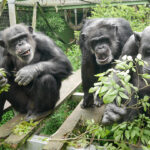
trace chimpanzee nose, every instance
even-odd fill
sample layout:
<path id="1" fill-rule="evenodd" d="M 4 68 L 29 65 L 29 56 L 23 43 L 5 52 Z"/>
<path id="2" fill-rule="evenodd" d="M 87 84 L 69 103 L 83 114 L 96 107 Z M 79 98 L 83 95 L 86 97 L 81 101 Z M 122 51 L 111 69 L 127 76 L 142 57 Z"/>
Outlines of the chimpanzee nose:
<path id="1" fill-rule="evenodd" d="M 107 58 L 107 55 L 103 53 L 103 54 L 98 55 L 98 59 L 99 59 L 103 60 Z"/>

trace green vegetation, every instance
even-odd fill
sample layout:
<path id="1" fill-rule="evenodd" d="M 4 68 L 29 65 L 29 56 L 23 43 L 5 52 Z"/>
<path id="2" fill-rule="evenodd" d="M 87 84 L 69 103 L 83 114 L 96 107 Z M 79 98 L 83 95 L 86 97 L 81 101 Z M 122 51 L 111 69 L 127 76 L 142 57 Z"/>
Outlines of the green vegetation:
<path id="1" fill-rule="evenodd" d="M 76 70 L 80 68 L 81 66 L 81 54 L 80 50 L 79 45 L 73 45 L 68 49 L 69 50 L 65 52 L 65 53 L 70 61 L 73 67 L 73 70 Z"/>
<path id="2" fill-rule="evenodd" d="M 97 149 L 107 148 L 107 150 L 131 150 L 130 146 L 138 148 L 137 147 L 141 148 L 141 147 L 145 150 L 150 150 L 150 118 L 144 114 L 149 113 L 150 107 L 149 103 L 150 97 L 145 95 L 142 99 L 139 99 L 138 92 L 141 89 L 128 82 L 131 78 L 130 74 L 132 71 L 142 78 L 146 85 L 146 86 L 140 88 L 144 88 L 150 86 L 147 81 L 147 79 L 150 79 L 150 74 L 139 74 L 137 70 L 137 65 L 142 66 L 148 64 L 144 61 L 143 61 L 139 53 L 136 58 L 133 60 L 131 56 L 124 56 L 121 61 L 116 59 L 116 69 L 110 69 L 103 73 L 96 75 L 98 78 L 98 82 L 94 84 L 94 86 L 88 91 L 95 94 L 93 95 L 96 96 L 103 97 L 103 101 L 105 104 L 112 103 L 115 99 L 118 106 L 132 109 L 136 109 L 143 108 L 144 113 L 139 115 L 137 118 L 130 122 L 124 122 L 119 124 L 115 124 L 108 126 L 99 125 L 93 121 L 88 121 L 84 126 L 82 123 L 82 128 L 78 126 L 79 131 L 72 135 L 70 139 L 69 145 L 73 146 L 77 148 L 86 146 L 92 143 L 97 146 Z M 138 103 L 133 105 L 127 106 L 132 99 L 133 95 L 138 99 Z M 114 73 L 119 80 L 121 84 L 117 84 L 119 83 L 114 81 Z M 127 101 L 123 101 L 124 98 Z"/>
<path id="3" fill-rule="evenodd" d="M 14 150 L 10 148 L 5 148 L 7 147 L 4 148 L 3 146 L 0 146 L 0 150 Z"/>
<path id="4" fill-rule="evenodd" d="M 102 18 L 121 17 L 126 19 L 130 22 L 131 28 L 132 26 L 133 31 L 141 31 L 147 26 L 150 24 L 150 18 L 149 20 L 150 14 L 150 8 L 143 5 L 133 6 L 121 5 L 119 4 L 116 6 L 115 7 L 111 5 L 111 1 L 113 0 L 102 0 L 100 5 L 97 5 L 97 7 L 93 8 L 92 14 L 91 18 Z"/>
<path id="5" fill-rule="evenodd" d="M 14 134 L 19 135 L 27 134 L 30 130 L 38 124 L 38 121 L 34 122 L 32 121 L 34 120 L 30 120 L 30 122 L 24 121 L 23 121 L 14 127 L 13 132 Z"/>
<path id="6" fill-rule="evenodd" d="M 148 74 L 139 74 L 138 71 L 137 67 L 138 65 L 141 66 L 147 65 L 148 64 L 141 59 L 141 54 L 138 54 L 134 61 L 131 56 L 123 56 L 122 61 L 118 60 L 116 60 L 116 64 L 115 69 L 110 69 L 103 73 L 96 75 L 98 78 L 98 82 L 94 84 L 94 87 L 90 88 L 89 92 L 91 93 L 95 92 L 94 96 L 97 97 L 97 95 L 101 98 L 103 98 L 103 101 L 105 104 L 110 103 L 112 103 L 116 98 L 118 106 L 121 106 L 122 102 L 122 99 L 126 99 L 128 101 L 123 105 L 126 106 L 129 104 L 133 97 L 134 94 L 136 98 L 137 96 L 138 98 L 138 91 L 141 90 L 139 87 L 139 85 L 140 83 L 137 83 L 138 85 L 136 88 L 133 84 L 129 83 L 130 78 L 131 80 L 131 75 L 130 75 L 132 72 L 137 73 L 138 78 L 138 82 L 140 77 L 142 78 L 146 85 L 147 86 L 141 87 L 142 89 L 148 87 L 149 85 L 146 79 L 150 79 L 150 75 Z M 149 99 L 145 98 L 147 100 L 140 100 L 138 104 L 136 107 L 140 107 L 139 105 L 140 105 L 144 102 L 148 102 L 148 100 Z M 114 76 L 119 80 L 117 81 L 121 82 L 121 85 L 119 84 L 114 80 Z M 146 110 L 146 106 L 148 106 L 149 108 L 150 104 L 148 103 L 143 104 L 145 107 L 145 112 Z M 123 94 L 127 92 L 125 91 L 129 92 L 127 94 Z"/>
<path id="7" fill-rule="evenodd" d="M 50 135 L 56 132 L 57 130 L 62 124 L 71 113 L 74 109 L 78 103 L 78 101 L 72 101 L 70 98 L 69 100 L 60 106 L 58 110 L 56 110 L 52 116 L 51 115 L 50 119 L 45 122 L 45 126 L 42 128 L 41 133 L 43 134 Z"/>
<path id="8" fill-rule="evenodd" d="M 112 126 L 103 126 L 96 123 L 92 120 L 93 121 L 88 121 L 84 124 L 82 124 L 82 129 L 79 125 L 77 129 L 81 129 L 80 131 L 76 132 L 70 137 L 70 142 L 68 138 L 68 144 L 77 148 L 84 147 L 90 144 L 94 143 L 94 144 L 98 150 L 103 150 L 104 146 L 107 150 L 131 150 L 130 146 L 138 148 L 142 147 L 143 149 L 144 150 L 149 150 L 150 148 L 150 118 L 143 115 L 145 114 L 141 115 L 136 119 L 132 122 L 124 122 L 120 124 L 115 124 Z M 141 146 L 141 144 L 148 145 L 146 146 Z"/>
<path id="9" fill-rule="evenodd" d="M 2 117 L 2 119 L 0 123 L 0 126 L 5 123 L 13 117 L 13 112 L 14 111 L 10 110 L 9 111 L 5 113 Z M 5 91 L 6 93 L 9 89 L 10 85 L 8 84 L 6 84 L 6 85 L 0 88 L 0 94 Z M 0 68 L 0 74 L 5 77 L 6 77 L 6 74 L 3 68 Z"/>
<path id="10" fill-rule="evenodd" d="M 103 102 L 106 104 L 114 102 L 114 100 L 116 101 L 118 106 L 133 109 L 138 109 L 143 107 L 145 113 L 148 113 L 150 108 L 150 104 L 149 103 L 150 97 L 145 95 L 142 99 L 139 99 L 138 91 L 140 90 L 139 85 L 139 83 L 137 83 L 138 86 L 136 87 L 128 81 L 131 79 L 129 72 L 131 73 L 132 72 L 137 73 L 138 79 L 142 78 L 146 85 L 143 87 L 141 87 L 142 89 L 147 87 L 150 86 L 147 81 L 147 79 L 150 79 L 150 75 L 148 74 L 139 74 L 138 71 L 137 66 L 142 66 L 147 65 L 147 63 L 143 61 L 140 54 L 138 54 L 136 58 L 133 60 L 131 56 L 123 56 L 122 61 L 118 60 L 116 60 L 116 66 L 115 68 L 120 70 L 110 69 L 103 73 L 98 74 L 98 82 L 89 90 L 92 94 L 94 92 L 95 96 L 103 97 Z M 104 130 L 108 128 L 106 127 L 101 126 L 95 131 L 91 130 L 92 126 L 90 129 L 97 139 L 105 139 L 106 142 L 107 140 L 107 146 L 109 141 L 108 137 L 109 133 L 113 134 L 112 138 L 111 139 L 114 144 L 113 147 L 115 149 L 115 144 L 118 147 L 124 150 L 129 149 L 129 144 L 130 144 L 136 147 L 140 146 L 140 144 L 145 145 L 146 145 L 145 149 L 150 147 L 150 136 L 149 132 L 150 128 L 150 118 L 146 116 L 144 115 L 146 114 L 140 114 L 138 119 L 136 119 L 131 122 L 123 122 L 123 123 L 112 126 L 110 130 Z M 133 97 L 133 96 L 139 100 L 138 101 L 138 103 L 133 105 L 128 106 Z M 114 73 L 116 77 L 120 82 L 122 84 L 118 84 L 114 79 Z M 124 102 L 123 99 L 127 99 Z M 88 130 L 89 132 L 89 127 Z"/>
<path id="11" fill-rule="evenodd" d="M 45 32 L 44 33 L 53 39 L 60 48 L 65 51 L 67 47 L 68 46 L 64 44 L 55 37 L 54 34 L 57 34 L 60 38 L 61 33 L 65 30 L 66 26 L 65 20 L 61 17 L 61 11 L 57 13 L 55 12 L 50 11 L 46 11 L 44 14 L 51 28 L 52 29 L 48 28 L 48 27 L 42 16 L 41 16 L 39 11 L 38 10 L 37 23 L 37 29 L 36 27 L 37 31 Z"/>
<path id="12" fill-rule="evenodd" d="M 2 120 L 0 122 L 0 126 L 4 124 L 9 120 L 12 118 L 13 118 L 14 115 L 13 110 L 8 110 L 10 111 L 5 112 L 2 117 Z"/>
<path id="13" fill-rule="evenodd" d="M 8 84 L 6 84 L 6 85 L 0 88 L 0 94 L 5 91 L 6 93 L 9 89 L 10 85 Z M 0 75 L 2 75 L 0 78 L 2 78 L 2 76 L 6 77 L 6 74 L 3 68 L 0 68 Z"/>

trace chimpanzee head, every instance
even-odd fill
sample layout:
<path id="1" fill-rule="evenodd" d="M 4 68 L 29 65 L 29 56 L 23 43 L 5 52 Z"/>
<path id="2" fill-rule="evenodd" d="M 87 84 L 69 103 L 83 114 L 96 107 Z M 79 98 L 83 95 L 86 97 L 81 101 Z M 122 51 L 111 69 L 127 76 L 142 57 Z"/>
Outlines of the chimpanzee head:
<path id="1" fill-rule="evenodd" d="M 138 52 L 136 52 L 142 55 L 142 59 L 147 62 L 147 65 L 145 65 L 142 67 L 143 73 L 150 73 L 150 26 L 146 27 L 143 31 L 142 34 L 135 32 L 134 33 L 135 41 L 138 48 Z"/>
<path id="2" fill-rule="evenodd" d="M 32 36 L 33 29 L 31 28 L 33 27 L 28 27 L 22 24 L 17 24 L 2 31 L 2 39 L 0 41 L 0 45 L 5 48 L 6 51 L 11 55 L 17 58 L 22 62 L 29 63 L 33 58 L 35 50 L 35 42 Z"/>
<path id="3" fill-rule="evenodd" d="M 112 24 L 106 24 L 95 22 L 95 23 L 89 26 L 81 33 L 81 37 L 85 43 L 86 49 L 90 49 L 90 50 L 95 56 L 96 61 L 98 65 L 102 65 L 109 64 L 116 56 L 117 54 L 118 56 L 119 50 L 118 52 L 119 47 L 119 43 L 118 38 L 119 38 L 117 34 L 118 30 L 118 27 Z"/>

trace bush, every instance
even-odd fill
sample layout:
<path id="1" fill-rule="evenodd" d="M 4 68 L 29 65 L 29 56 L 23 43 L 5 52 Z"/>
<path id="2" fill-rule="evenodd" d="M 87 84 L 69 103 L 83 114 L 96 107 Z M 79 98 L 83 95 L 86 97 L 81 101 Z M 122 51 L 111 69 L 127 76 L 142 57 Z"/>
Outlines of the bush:
<path id="1" fill-rule="evenodd" d="M 92 13 L 91 18 L 104 18 L 119 17 L 124 18 L 129 21 L 131 26 L 133 30 L 134 31 L 138 31 L 138 32 L 143 30 L 144 28 L 150 24 L 150 8 L 143 5 L 133 6 L 121 5 L 119 4 L 115 6 L 115 7 L 111 5 L 111 0 L 102 0 L 99 6 L 98 4 L 97 7 L 93 8 L 93 11 L 90 13 Z"/>

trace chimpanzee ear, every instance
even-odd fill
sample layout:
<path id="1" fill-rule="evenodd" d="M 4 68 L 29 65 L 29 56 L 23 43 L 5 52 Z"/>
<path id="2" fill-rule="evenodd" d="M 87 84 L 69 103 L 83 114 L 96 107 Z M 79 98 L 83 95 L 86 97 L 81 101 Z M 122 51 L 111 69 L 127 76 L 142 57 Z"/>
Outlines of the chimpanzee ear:
<path id="1" fill-rule="evenodd" d="M 0 39 L 0 46 L 4 48 L 5 48 L 5 44 L 4 41 Z"/>
<path id="2" fill-rule="evenodd" d="M 85 33 L 81 33 L 81 38 L 84 42 L 87 38 L 87 35 Z"/>
<path id="3" fill-rule="evenodd" d="M 31 34 L 33 33 L 33 29 L 30 25 L 28 28 L 28 29 Z"/>
<path id="4" fill-rule="evenodd" d="M 135 42 L 138 47 L 140 46 L 141 37 L 141 33 L 135 32 L 133 32 L 135 38 Z"/>

